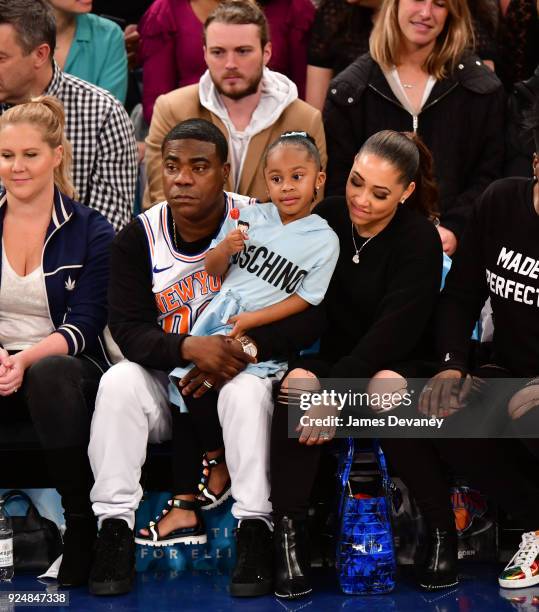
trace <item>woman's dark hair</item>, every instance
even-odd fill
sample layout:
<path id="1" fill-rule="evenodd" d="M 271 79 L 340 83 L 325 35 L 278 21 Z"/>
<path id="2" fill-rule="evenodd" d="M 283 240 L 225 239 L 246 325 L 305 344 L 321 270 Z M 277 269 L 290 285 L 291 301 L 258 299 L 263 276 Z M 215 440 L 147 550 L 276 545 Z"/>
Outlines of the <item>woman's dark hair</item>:
<path id="1" fill-rule="evenodd" d="M 494 40 L 497 36 L 499 24 L 499 13 L 497 0 L 468 0 L 469 7 L 473 22 L 478 22 L 484 29 L 485 33 Z"/>
<path id="2" fill-rule="evenodd" d="M 539 95 L 535 101 L 531 109 L 526 113 L 525 124 L 525 128 L 531 130 L 533 137 L 535 148 L 535 152 L 539 155 Z"/>
<path id="3" fill-rule="evenodd" d="M 401 184 L 406 188 L 413 180 L 416 184 L 415 189 L 411 196 L 406 200 L 406 206 L 419 212 L 430 219 L 438 218 L 438 189 L 433 174 L 433 160 L 430 151 L 417 135 L 409 132 L 398 132 L 390 130 L 385 130 L 373 134 L 363 145 L 358 154 L 371 153 L 387 161 L 399 171 Z"/>
<path id="4" fill-rule="evenodd" d="M 263 167 L 265 168 L 267 164 L 267 159 L 271 151 L 278 146 L 294 146 L 302 148 L 306 151 L 308 155 L 315 163 L 320 170 L 321 164 L 320 154 L 314 139 L 306 131 L 289 131 L 280 135 L 280 137 L 268 146 L 265 152 L 263 160 Z"/>
<path id="5" fill-rule="evenodd" d="M 163 140 L 161 151 L 163 154 L 165 144 L 170 141 L 190 139 L 213 143 L 215 145 L 217 154 L 221 162 L 226 163 L 228 156 L 228 144 L 226 139 L 222 132 L 212 123 L 203 119 L 188 119 L 178 124 L 170 130 Z"/>

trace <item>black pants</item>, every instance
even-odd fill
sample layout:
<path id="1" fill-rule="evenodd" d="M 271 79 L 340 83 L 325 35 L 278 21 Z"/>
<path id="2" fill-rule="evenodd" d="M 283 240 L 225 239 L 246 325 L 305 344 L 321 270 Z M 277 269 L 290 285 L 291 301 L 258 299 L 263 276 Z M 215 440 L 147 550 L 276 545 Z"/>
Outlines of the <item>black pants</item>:
<path id="1" fill-rule="evenodd" d="M 396 474 L 405 482 L 427 522 L 433 528 L 450 529 L 454 528 L 454 517 L 449 501 L 449 487 L 452 483 L 448 478 L 448 473 L 464 478 L 494 502 L 528 531 L 539 529 L 539 479 L 533 477 L 533 471 L 537 472 L 539 465 L 536 458 L 528 453 L 518 439 L 438 439 L 434 440 L 404 439 L 387 439 L 381 441 L 383 449 Z"/>
<path id="2" fill-rule="evenodd" d="M 449 501 L 449 491 L 448 470 L 466 478 L 522 524 L 526 529 L 533 530 L 539 528 L 539 515 L 537 511 L 539 499 L 539 479 L 533 478 L 530 463 L 539 457 L 539 445 L 536 440 L 525 440 L 526 445 L 536 456 L 528 455 L 528 463 L 523 457 L 525 453 L 519 440 L 505 439 L 441 439 L 437 440 L 403 439 L 383 439 L 381 443 L 395 473 L 400 476 L 409 488 L 424 516 L 432 526 L 445 529 L 454 527 L 454 518 Z M 288 405 L 276 400 L 271 433 L 271 497 L 274 514 L 301 518 L 306 516 L 324 446 L 304 446 L 288 435 Z M 324 377 L 324 366 L 307 361 L 296 365 L 312 371 L 319 376 Z M 478 374 L 486 376 L 488 372 L 482 371 Z M 399 368 L 390 368 L 399 372 Z"/>
<path id="3" fill-rule="evenodd" d="M 213 389 L 196 399 L 191 396 L 184 396 L 184 400 L 188 409 L 189 413 L 181 413 L 176 406 L 172 405 L 173 473 L 173 490 L 175 495 L 197 494 L 202 469 L 201 465 L 203 453 L 217 450 L 223 446 L 222 431 L 218 416 L 217 407 L 218 393 Z"/>
<path id="4" fill-rule="evenodd" d="M 83 357 L 59 356 L 49 356 L 35 363 L 26 370 L 19 392 L 0 398 L 0 422 L 3 431 L 7 436 L 10 429 L 30 421 L 45 452 L 46 464 L 53 483 L 61 495 L 66 512 L 79 513 L 91 511 L 89 496 L 92 480 L 87 451 L 92 413 L 94 409 L 95 399 L 102 371 L 97 365 Z"/>
<path id="5" fill-rule="evenodd" d="M 531 410 L 525 418 L 510 421 L 507 414 L 507 404 L 512 395 L 521 387 L 523 381 L 513 378 L 513 373 L 504 368 L 492 364 L 479 367 L 473 375 L 487 380 L 487 387 L 483 392 L 483 400 L 474 408 L 484 414 L 484 418 L 472 419 L 474 426 L 483 424 L 495 431 L 514 434 L 515 438 L 481 439 L 468 438 L 423 440 L 405 439 L 387 439 L 382 441 L 382 446 L 394 470 L 407 485 L 428 522 L 435 527 L 446 528 L 452 526 L 454 521 L 448 498 L 448 472 L 466 479 L 522 525 L 525 530 L 530 531 L 539 528 L 539 477 L 539 440 L 531 438 L 518 438 L 520 431 L 539 431 L 539 409 Z M 455 431 L 466 431 L 470 424 L 464 409 L 451 417 L 456 427 Z M 488 388 L 488 381 L 495 379 L 509 379 L 504 384 Z"/>

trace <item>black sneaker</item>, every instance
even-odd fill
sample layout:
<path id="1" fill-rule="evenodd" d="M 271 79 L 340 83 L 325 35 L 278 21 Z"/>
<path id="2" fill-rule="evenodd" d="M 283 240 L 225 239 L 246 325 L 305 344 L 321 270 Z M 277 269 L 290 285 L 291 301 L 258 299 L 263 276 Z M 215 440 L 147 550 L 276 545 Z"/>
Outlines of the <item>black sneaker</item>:
<path id="1" fill-rule="evenodd" d="M 273 581 L 273 564 L 272 545 L 273 535 L 266 522 L 261 519 L 243 519 L 236 533 L 237 545 L 237 562 L 231 578 L 230 589 L 230 595 L 238 597 L 249 597 L 265 595 L 272 591 Z"/>
<path id="2" fill-rule="evenodd" d="M 117 595 L 127 593 L 132 589 L 135 576 L 135 545 L 133 532 L 123 519 L 105 519 L 99 532 L 97 540 L 94 561 L 90 575 L 89 586 L 90 593 L 97 595 Z"/>

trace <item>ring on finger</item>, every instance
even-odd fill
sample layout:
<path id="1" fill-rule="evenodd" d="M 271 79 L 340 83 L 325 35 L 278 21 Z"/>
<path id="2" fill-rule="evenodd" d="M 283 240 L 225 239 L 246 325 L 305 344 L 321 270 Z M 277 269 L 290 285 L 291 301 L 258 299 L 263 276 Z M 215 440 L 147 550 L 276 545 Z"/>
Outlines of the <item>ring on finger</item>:
<path id="1" fill-rule="evenodd" d="M 213 386 L 214 385 L 207 380 L 204 380 L 202 384 L 208 389 L 211 389 Z"/>
<path id="2" fill-rule="evenodd" d="M 329 432 L 324 431 L 319 434 L 319 437 L 325 440 L 329 439 Z"/>

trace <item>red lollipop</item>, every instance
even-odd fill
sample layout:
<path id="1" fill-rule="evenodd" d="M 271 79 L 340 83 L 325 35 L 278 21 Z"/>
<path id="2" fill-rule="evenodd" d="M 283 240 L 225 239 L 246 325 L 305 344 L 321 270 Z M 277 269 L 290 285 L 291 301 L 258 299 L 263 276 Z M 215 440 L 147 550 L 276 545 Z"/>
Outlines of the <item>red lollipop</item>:
<path id="1" fill-rule="evenodd" d="M 235 227 L 237 230 L 238 226 L 238 221 L 240 216 L 240 212 L 238 208 L 232 208 L 229 213 L 231 220 L 232 218 L 235 222 Z"/>

